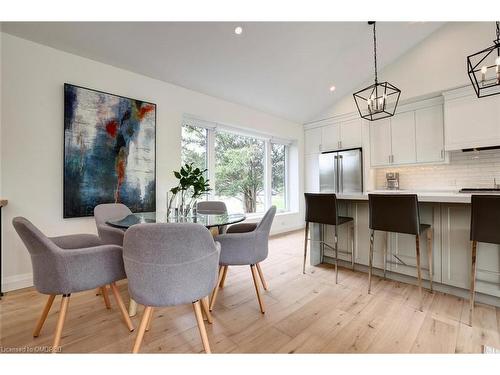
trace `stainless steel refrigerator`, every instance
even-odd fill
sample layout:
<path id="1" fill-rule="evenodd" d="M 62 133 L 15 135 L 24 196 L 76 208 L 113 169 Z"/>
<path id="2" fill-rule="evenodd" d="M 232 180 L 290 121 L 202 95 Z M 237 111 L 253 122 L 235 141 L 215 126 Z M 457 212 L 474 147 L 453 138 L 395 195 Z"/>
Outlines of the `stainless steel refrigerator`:
<path id="1" fill-rule="evenodd" d="M 363 161 L 361 148 L 328 152 L 320 154 L 319 159 L 320 181 L 320 192 L 347 193 L 363 192 Z"/>

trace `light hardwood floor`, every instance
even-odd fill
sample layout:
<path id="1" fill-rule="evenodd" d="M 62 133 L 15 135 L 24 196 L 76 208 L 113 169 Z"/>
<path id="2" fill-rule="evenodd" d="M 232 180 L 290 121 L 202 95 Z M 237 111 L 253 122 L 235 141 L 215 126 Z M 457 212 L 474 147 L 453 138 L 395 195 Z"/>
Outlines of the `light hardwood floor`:
<path id="1" fill-rule="evenodd" d="M 330 266 L 307 267 L 307 275 L 302 274 L 303 231 L 299 231 L 271 238 L 269 258 L 261 264 L 270 290 L 262 292 L 266 310 L 265 316 L 260 313 L 249 267 L 233 267 L 229 269 L 225 285 L 219 294 L 213 313 L 214 325 L 206 324 L 213 353 L 428 353 L 461 353 L 480 352 L 482 344 L 500 348 L 500 308 L 477 304 L 472 328 L 466 325 L 468 314 L 468 302 L 452 295 L 425 292 L 424 312 L 418 311 L 418 289 L 414 286 L 374 277 L 371 296 L 367 294 L 367 274 L 340 268 L 339 284 L 335 285 L 335 274 Z M 131 352 L 136 333 L 127 331 L 118 310 L 115 300 L 111 297 L 112 310 L 106 310 L 103 298 L 91 291 L 72 295 L 61 343 L 63 352 L 82 352 L 127 353 Z M 0 347 L 40 346 L 51 345 L 61 298 L 57 297 L 39 338 L 32 338 L 32 332 L 47 298 L 30 289 L 8 293 L 0 303 Z M 141 352 L 162 353 L 194 353 L 203 351 L 192 305 L 170 308 L 155 309 L 151 330 L 145 334 Z M 126 282 L 121 282 L 119 287 L 124 299 L 128 300 Z M 137 316 L 133 318 L 134 326 L 138 327 L 143 310 L 140 306 Z"/>

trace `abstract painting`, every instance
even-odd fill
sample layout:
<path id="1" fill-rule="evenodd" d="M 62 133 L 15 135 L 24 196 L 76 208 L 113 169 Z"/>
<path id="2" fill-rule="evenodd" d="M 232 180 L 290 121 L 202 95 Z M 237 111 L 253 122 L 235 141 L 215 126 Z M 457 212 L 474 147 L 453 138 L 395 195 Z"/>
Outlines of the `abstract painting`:
<path id="1" fill-rule="evenodd" d="M 65 83 L 64 88 L 64 189 L 63 218 L 93 216 L 94 206 L 103 203 L 123 203 L 134 212 L 144 212 L 155 211 L 156 200 L 155 161 L 156 105 L 151 103 L 93 90 Z"/>

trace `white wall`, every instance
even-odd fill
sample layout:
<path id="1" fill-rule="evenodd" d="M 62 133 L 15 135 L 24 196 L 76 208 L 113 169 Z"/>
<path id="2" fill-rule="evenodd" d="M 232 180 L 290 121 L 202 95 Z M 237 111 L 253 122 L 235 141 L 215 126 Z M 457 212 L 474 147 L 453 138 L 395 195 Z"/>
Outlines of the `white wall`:
<path id="1" fill-rule="evenodd" d="M 19 215 L 27 217 L 49 236 L 81 232 L 95 232 L 94 218 L 70 219 L 62 220 L 63 142 L 63 86 L 65 82 L 152 102 L 157 104 L 157 205 L 159 209 L 166 207 L 166 192 L 173 184 L 172 171 L 179 168 L 180 158 L 181 118 L 186 113 L 200 118 L 264 132 L 279 137 L 299 140 L 296 148 L 298 171 L 295 181 L 298 203 L 303 190 L 302 182 L 303 170 L 303 126 L 249 108 L 192 91 L 170 84 L 21 39 L 4 33 L 2 37 L 1 73 L 2 77 L 1 150 L 1 192 L 10 202 L 4 209 L 3 267 L 5 291 L 31 285 L 31 266 L 28 254 L 11 225 L 12 218 Z M 303 219 L 302 207 L 300 212 L 276 217 L 274 232 L 301 227 Z"/>
<path id="2" fill-rule="evenodd" d="M 452 22 L 446 24 L 394 62 L 385 67 L 379 74 L 379 81 L 388 81 L 402 90 L 400 100 L 405 101 L 465 85 L 470 83 L 467 73 L 466 62 L 467 56 L 492 45 L 495 37 L 495 22 Z M 319 119 L 356 111 L 355 104 L 352 95 L 348 95 L 317 117 Z M 383 40 L 378 40 L 378 54 L 383 53 Z M 352 92 L 374 83 L 370 81 L 357 88 Z M 347 75 L 356 73 L 347 71 Z"/>

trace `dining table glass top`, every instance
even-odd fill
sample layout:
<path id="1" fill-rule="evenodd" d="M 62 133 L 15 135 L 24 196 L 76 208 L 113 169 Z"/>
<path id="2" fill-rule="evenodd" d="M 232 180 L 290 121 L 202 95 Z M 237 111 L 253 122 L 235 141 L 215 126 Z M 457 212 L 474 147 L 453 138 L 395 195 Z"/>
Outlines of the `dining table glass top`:
<path id="1" fill-rule="evenodd" d="M 111 219 L 105 222 L 109 225 L 117 228 L 126 229 L 136 224 L 147 223 L 197 223 L 203 225 L 208 228 L 225 226 L 241 222 L 246 218 L 244 214 L 203 214 L 201 213 L 191 214 L 187 216 L 177 216 L 169 215 L 165 212 L 149 212 L 145 213 L 134 213 L 121 218 Z"/>

